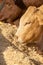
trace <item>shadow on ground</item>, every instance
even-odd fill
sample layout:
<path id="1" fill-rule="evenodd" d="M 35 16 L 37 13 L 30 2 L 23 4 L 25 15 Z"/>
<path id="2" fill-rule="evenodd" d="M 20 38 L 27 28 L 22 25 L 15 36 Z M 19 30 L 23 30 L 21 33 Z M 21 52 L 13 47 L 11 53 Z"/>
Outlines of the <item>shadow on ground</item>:
<path id="1" fill-rule="evenodd" d="M 3 53 L 7 48 L 8 47 L 12 46 L 14 49 L 20 51 L 14 44 L 11 43 L 13 42 L 11 42 L 5 38 L 1 32 L 1 29 L 0 31 L 0 65 L 7 65 L 5 60 L 4 57 Z"/>
<path id="2" fill-rule="evenodd" d="M 13 49 L 18 49 L 19 50 L 16 46 L 12 45 L 12 43 L 4 37 L 2 33 L 1 32 L 0 30 L 0 65 L 7 65 L 5 61 L 3 53 L 6 49 L 7 47 L 12 46 L 15 48 Z M 37 46 L 35 44 L 31 43 L 32 44 L 27 44 L 28 47 Z M 43 38 L 41 42 L 43 44 Z M 41 45 L 42 48 L 43 46 L 43 45 Z M 33 61 L 34 63 L 34 60 L 32 60 Z M 43 36 L 42 35 L 42 37 L 43 37 Z M 40 47 L 39 48 L 40 50 Z M 37 62 L 35 62 L 35 63 L 36 63 Z"/>
<path id="3" fill-rule="evenodd" d="M 10 42 L 5 38 L 1 32 L 0 30 L 0 65 L 7 65 L 4 58 L 3 53 L 9 45 L 10 47 L 11 45 L 10 46 L 11 42 Z"/>

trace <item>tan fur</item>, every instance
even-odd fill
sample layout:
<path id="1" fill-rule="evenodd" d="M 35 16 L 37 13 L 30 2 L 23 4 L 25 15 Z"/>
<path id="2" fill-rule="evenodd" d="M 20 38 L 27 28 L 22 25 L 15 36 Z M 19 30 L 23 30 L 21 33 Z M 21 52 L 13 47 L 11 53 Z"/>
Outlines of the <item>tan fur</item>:
<path id="1" fill-rule="evenodd" d="M 30 42 L 38 40 L 37 39 L 40 35 L 41 31 L 41 27 L 43 24 L 43 5 L 41 6 L 38 8 L 37 8 L 34 6 L 30 6 L 21 18 L 20 21 L 19 27 L 16 33 L 17 38 L 18 36 L 18 41 L 21 42 L 28 42 L 26 41 Z"/>

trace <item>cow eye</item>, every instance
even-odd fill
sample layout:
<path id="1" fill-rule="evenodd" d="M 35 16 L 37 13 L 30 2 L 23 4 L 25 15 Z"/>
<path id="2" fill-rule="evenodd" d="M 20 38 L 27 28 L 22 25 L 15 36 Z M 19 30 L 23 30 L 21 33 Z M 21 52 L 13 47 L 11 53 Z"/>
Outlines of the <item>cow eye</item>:
<path id="1" fill-rule="evenodd" d="M 26 22 L 25 25 L 30 24 L 32 23 L 30 22 Z"/>

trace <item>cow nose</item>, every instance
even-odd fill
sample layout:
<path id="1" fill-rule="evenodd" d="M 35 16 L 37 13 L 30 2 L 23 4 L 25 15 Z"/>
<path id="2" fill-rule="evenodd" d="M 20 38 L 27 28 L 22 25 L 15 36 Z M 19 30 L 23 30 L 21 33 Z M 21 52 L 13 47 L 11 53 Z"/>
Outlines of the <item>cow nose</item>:
<path id="1" fill-rule="evenodd" d="M 17 38 L 17 42 L 22 43 L 23 43 L 23 41 L 21 37 L 20 37 L 18 32 L 15 34 Z"/>
<path id="2" fill-rule="evenodd" d="M 15 35 L 18 37 L 18 34 L 17 31 Z"/>
<path id="3" fill-rule="evenodd" d="M 16 40 L 20 43 L 23 43 L 23 40 L 22 39 L 18 37 L 18 40 Z"/>
<path id="4" fill-rule="evenodd" d="M 17 36 L 17 39 L 20 35 L 19 31 L 18 30 L 15 35 Z"/>
<path id="5" fill-rule="evenodd" d="M 22 43 L 24 42 L 22 40 L 17 34 L 15 35 L 17 39 L 17 42 Z"/>

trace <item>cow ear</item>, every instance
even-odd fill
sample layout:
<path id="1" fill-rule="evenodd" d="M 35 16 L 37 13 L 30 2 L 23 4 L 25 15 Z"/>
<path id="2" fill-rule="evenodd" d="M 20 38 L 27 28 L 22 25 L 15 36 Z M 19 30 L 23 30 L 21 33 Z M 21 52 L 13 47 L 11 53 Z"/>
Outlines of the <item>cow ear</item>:
<path id="1" fill-rule="evenodd" d="M 40 13 L 41 12 L 40 17 L 39 20 L 40 18 L 39 24 L 42 25 L 43 25 L 43 6 L 42 4 L 39 8 Z"/>

